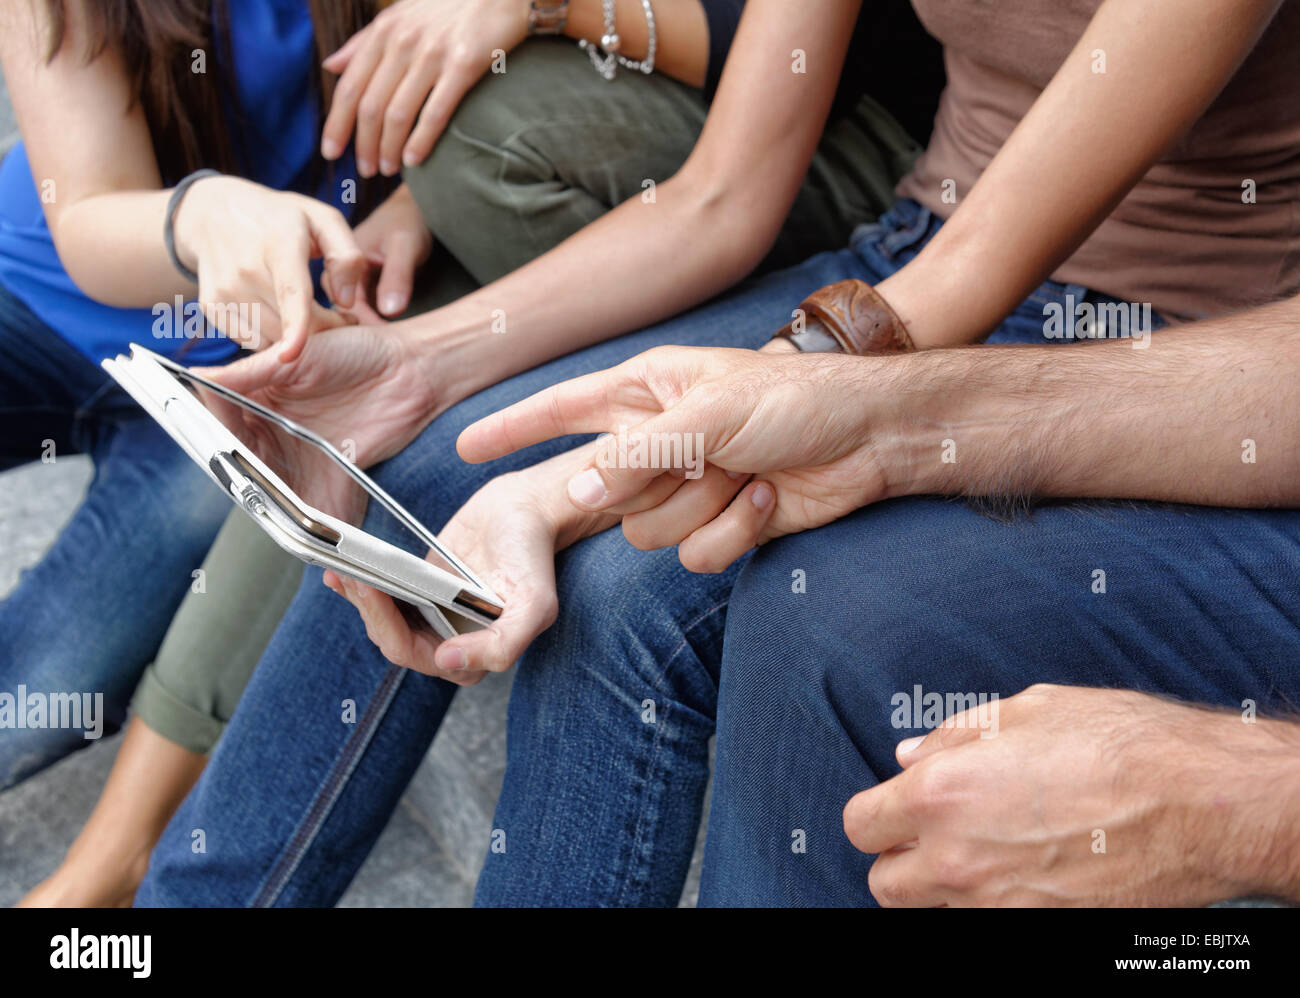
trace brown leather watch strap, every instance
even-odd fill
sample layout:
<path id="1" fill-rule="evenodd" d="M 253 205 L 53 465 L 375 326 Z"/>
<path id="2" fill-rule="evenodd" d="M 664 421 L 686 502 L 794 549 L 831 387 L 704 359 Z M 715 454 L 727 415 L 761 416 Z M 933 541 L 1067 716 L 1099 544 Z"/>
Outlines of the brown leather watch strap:
<path id="1" fill-rule="evenodd" d="M 805 299 L 799 307 L 804 313 L 803 329 L 797 329 L 793 320 L 774 335 L 790 339 L 800 350 L 810 351 L 838 349 L 842 352 L 858 355 L 903 352 L 915 349 L 903 322 L 874 287 L 863 281 L 852 279 L 838 282 L 819 289 Z"/>

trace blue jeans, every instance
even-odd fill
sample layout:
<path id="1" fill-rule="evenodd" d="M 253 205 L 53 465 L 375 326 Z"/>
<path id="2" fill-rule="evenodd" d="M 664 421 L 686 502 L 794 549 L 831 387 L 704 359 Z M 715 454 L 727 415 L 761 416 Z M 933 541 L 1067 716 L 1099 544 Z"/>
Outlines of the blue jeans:
<path id="1" fill-rule="evenodd" d="M 1037 682 L 1131 689 L 1240 710 L 1248 699 L 1263 713 L 1293 712 L 1300 695 L 1300 512 L 1238 510 L 1142 503 L 1069 503 L 1044 506 L 1010 524 L 996 522 L 957 502 L 918 497 L 877 504 L 819 529 L 773 542 L 752 557 L 731 597 L 717 718 L 717 762 L 700 898 L 703 905 L 873 905 L 866 881 L 872 858 L 853 849 L 842 829 L 842 808 L 852 795 L 900 772 L 893 753 L 898 740 L 925 732 L 914 711 L 895 714 L 899 692 L 907 705 L 925 693 L 1010 696 Z M 806 571 L 806 592 L 792 592 L 792 571 Z M 1096 569 L 1104 570 L 1105 592 L 1093 591 Z M 804 852 L 791 850 L 794 831 L 802 829 Z"/>
<path id="2" fill-rule="evenodd" d="M 508 766 L 495 824 L 505 833 L 506 851 L 489 853 L 476 900 L 484 904 L 672 904 L 678 899 L 695 838 L 707 774 L 707 743 L 713 728 L 726 605 L 740 566 L 718 576 L 696 576 L 682 570 L 673 551 L 639 552 L 611 530 L 563 552 L 556 562 L 561 618 L 532 645 L 519 666 L 508 721 Z M 335 901 L 364 859 L 426 751 L 456 687 L 387 665 L 369 641 L 357 614 L 320 584 L 320 573 L 311 569 L 199 783 L 164 833 L 136 901 L 146 905 L 321 905 Z M 667 323 L 581 351 L 495 386 L 445 412 L 402 453 L 376 470 L 376 478 L 428 524 L 437 528 L 488 478 L 573 446 L 574 439 L 551 442 L 485 466 L 465 466 L 454 458 L 454 440 L 465 425 L 549 384 L 613 364 L 658 344 L 759 347 L 812 289 L 849 277 L 877 282 L 909 261 L 938 228 L 940 222 L 913 202 L 902 201 L 876 224 L 859 228 L 849 249 L 820 255 Z M 1044 300 L 1062 300 L 1072 289 L 1046 284 L 998 333 L 1002 339 L 1042 338 Z M 204 829 L 207 852 L 191 851 L 193 830 Z M 356 723 L 343 721 L 343 701 L 356 703 Z"/>
<path id="3" fill-rule="evenodd" d="M 708 776 L 708 745 L 719 707 L 719 687 L 728 688 L 722 650 L 731 593 L 743 563 L 717 576 L 695 576 L 681 568 L 674 549 L 637 552 L 615 530 L 587 540 L 559 558 L 557 573 L 561 609 L 558 621 L 532 645 L 520 663 L 509 707 L 507 768 L 493 827 L 504 833 L 505 852 L 488 850 L 476 893 L 476 905 L 555 905 L 664 906 L 678 903 L 696 839 Z M 914 257 L 939 228 L 940 220 L 913 202 L 903 200 L 877 222 L 857 229 L 850 250 L 810 260 L 822 283 L 852 277 L 878 282 Z M 1044 306 L 1110 299 L 1081 287 L 1049 282 L 1042 286 L 990 336 L 990 342 L 1065 343 L 1044 338 Z M 781 621 L 775 618 L 758 651 L 779 658 Z M 716 317 L 698 312 L 669 324 L 684 332 Z M 749 735 L 761 744 L 769 727 L 751 715 Z M 769 295 L 762 284 L 735 300 Z M 801 762 L 813 774 L 818 756 L 810 753 Z M 779 716 L 779 700 L 768 705 Z"/>
<path id="4" fill-rule="evenodd" d="M 303 583 L 251 679 L 201 779 L 163 833 L 135 902 L 143 906 L 319 906 L 335 902 L 365 859 L 428 748 L 457 689 L 453 684 L 389 665 L 368 638 L 356 610 L 324 587 L 319 569 L 307 569 Z M 400 454 L 373 469 L 375 479 L 427 525 L 438 530 L 482 484 L 501 473 L 535 463 L 577 444 L 577 437 L 549 442 L 485 465 L 467 465 L 455 456 L 455 439 L 471 422 L 559 381 L 610 366 L 660 344 L 759 347 L 809 292 L 840 277 L 853 254 L 822 254 L 802 266 L 763 278 L 753 292 L 704 306 L 690 317 L 599 344 L 498 384 L 445 411 Z M 603 587 L 599 578 L 559 593 L 575 603 Z M 581 564 L 586 544 L 563 554 L 560 564 Z M 204 830 L 207 852 L 192 852 L 192 832 Z M 682 599 L 689 601 L 697 577 L 683 579 Z M 355 705 L 355 724 L 344 720 L 344 700 Z M 673 626 L 675 614 L 667 605 L 662 612 L 665 629 Z M 616 530 L 606 536 L 621 549 L 631 550 Z M 628 601 L 627 611 L 644 615 L 646 607 Z"/>
<path id="5" fill-rule="evenodd" d="M 47 462 L 75 454 L 88 454 L 94 462 L 94 476 L 85 499 L 42 560 L 23 574 L 17 586 L 0 604 L 0 691 L 16 696 L 20 684 L 31 694 L 103 694 L 103 734 L 113 733 L 122 723 L 136 682 L 152 657 L 230 505 L 206 476 L 107 375 L 40 320 L 25 305 L 0 286 L 0 471 L 43 459 Z M 0 728 L 0 790 L 13 785 L 74 750 L 90 745 L 83 728 Z"/>

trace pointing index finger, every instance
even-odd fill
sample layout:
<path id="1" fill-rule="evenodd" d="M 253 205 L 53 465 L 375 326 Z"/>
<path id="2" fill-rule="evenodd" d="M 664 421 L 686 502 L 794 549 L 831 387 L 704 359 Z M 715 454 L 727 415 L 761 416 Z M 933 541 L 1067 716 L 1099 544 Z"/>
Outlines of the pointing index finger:
<path id="1" fill-rule="evenodd" d="M 570 434 L 601 432 L 609 427 L 619 407 L 610 400 L 628 379 L 621 366 L 615 368 L 582 376 L 556 385 L 471 424 L 460 435 L 457 445 L 458 454 L 467 462 L 479 463 L 501 457 L 531 445 Z"/>

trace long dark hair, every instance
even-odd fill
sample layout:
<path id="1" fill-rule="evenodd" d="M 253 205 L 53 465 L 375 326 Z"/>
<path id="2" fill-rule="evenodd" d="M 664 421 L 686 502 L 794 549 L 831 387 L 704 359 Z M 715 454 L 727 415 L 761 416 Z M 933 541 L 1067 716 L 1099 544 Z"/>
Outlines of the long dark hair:
<path id="1" fill-rule="evenodd" d="M 89 33 L 83 57 L 91 61 L 110 46 L 120 52 L 130 78 L 132 100 L 142 103 L 164 183 L 169 184 L 204 166 L 230 174 L 247 175 L 248 164 L 231 64 L 238 55 L 232 51 L 227 0 L 71 0 L 80 3 Z M 378 0 L 307 0 L 315 29 L 316 47 L 320 61 L 339 47 L 374 16 L 381 4 Z M 52 61 L 64 45 L 67 23 L 67 0 L 45 0 L 51 27 L 46 59 Z M 332 94 L 334 77 L 322 69 L 315 88 L 322 122 Z M 193 73 L 191 65 L 195 49 L 203 49 L 213 64 L 206 73 Z M 215 58 L 214 46 L 227 56 L 223 60 Z"/>

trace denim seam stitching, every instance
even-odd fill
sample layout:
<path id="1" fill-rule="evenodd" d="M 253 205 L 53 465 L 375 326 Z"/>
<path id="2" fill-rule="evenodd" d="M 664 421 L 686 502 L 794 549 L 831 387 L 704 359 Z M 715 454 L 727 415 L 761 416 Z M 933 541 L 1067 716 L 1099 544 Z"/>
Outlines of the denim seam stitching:
<path id="1" fill-rule="evenodd" d="M 350 737 L 289 843 L 254 899 L 251 907 L 272 907 L 286 888 L 328 817 L 392 703 L 404 675 L 400 668 L 393 666 L 388 669 L 375 696 L 367 707 L 357 731 Z"/>

